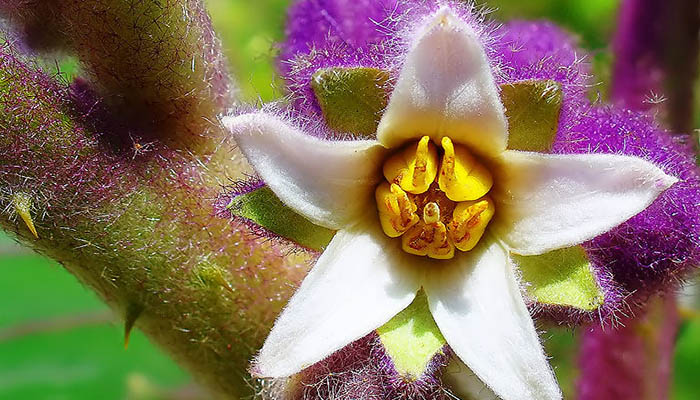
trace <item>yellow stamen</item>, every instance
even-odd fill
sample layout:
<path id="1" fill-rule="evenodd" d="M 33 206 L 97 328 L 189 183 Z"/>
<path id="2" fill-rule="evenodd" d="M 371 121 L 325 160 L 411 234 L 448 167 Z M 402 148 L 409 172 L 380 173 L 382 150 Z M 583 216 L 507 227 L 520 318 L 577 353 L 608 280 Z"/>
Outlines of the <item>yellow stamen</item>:
<path id="1" fill-rule="evenodd" d="M 434 224 L 435 229 L 434 234 L 434 239 L 429 249 L 428 256 L 435 259 L 450 259 L 454 257 L 455 246 L 450 241 L 448 236 L 447 227 L 441 222 Z"/>
<path id="2" fill-rule="evenodd" d="M 26 193 L 19 192 L 12 195 L 12 202 L 16 212 L 24 222 L 30 231 L 37 240 L 38 238 L 38 233 L 33 222 L 31 211 L 33 204 L 32 198 Z"/>
<path id="3" fill-rule="evenodd" d="M 383 169 L 384 175 L 389 182 L 397 183 L 404 191 L 414 194 L 418 194 L 426 192 L 437 176 L 438 162 L 438 155 L 436 146 L 430 140 L 428 136 L 424 136 L 417 144 L 410 145 L 403 150 L 395 154 L 386 161 Z"/>
<path id="4" fill-rule="evenodd" d="M 375 197 L 379 212 L 379 217 L 382 228 L 387 236 L 392 237 L 396 237 L 400 236 L 419 221 L 416 205 L 404 190 L 396 184 L 391 184 L 385 181 L 375 190 Z"/>
<path id="5" fill-rule="evenodd" d="M 407 253 L 420 256 L 427 256 L 429 243 L 433 240 L 432 236 L 430 234 L 431 232 L 426 231 L 424 223 L 419 223 L 407 231 L 402 237 L 402 249 Z"/>
<path id="6" fill-rule="evenodd" d="M 453 219 L 448 226 L 448 232 L 452 241 L 457 248 L 462 251 L 468 251 L 473 249 L 477 244 L 483 235 L 486 228 L 495 213 L 495 209 L 493 201 L 489 197 L 485 197 L 479 200 L 460 203 L 457 205 L 453 213 Z"/>
<path id="7" fill-rule="evenodd" d="M 420 256 L 426 256 L 437 259 L 449 259 L 453 257 L 455 246 L 449 240 L 446 227 L 442 222 L 437 222 L 433 224 L 427 224 L 420 222 L 407 231 L 402 237 L 402 249 L 407 253 Z"/>
<path id="8" fill-rule="evenodd" d="M 491 175 L 487 169 L 482 165 L 463 147 L 459 145 L 454 145 L 449 137 L 443 137 L 441 144 L 444 150 L 444 154 L 438 179 L 439 187 L 447 196 L 451 200 L 456 202 L 467 201 L 472 201 L 480 198 L 489 192 L 493 184 L 493 180 Z"/>
<path id="9" fill-rule="evenodd" d="M 478 244 L 495 212 L 494 202 L 486 195 L 493 187 L 493 178 L 489 171 L 463 146 L 454 144 L 449 137 L 443 137 L 441 143 L 444 153 L 438 165 L 438 149 L 426 135 L 418 141 L 408 145 L 385 161 L 383 172 L 388 181 L 378 185 L 375 194 L 381 225 L 387 236 L 394 238 L 401 236 L 402 249 L 410 254 L 438 259 L 449 259 L 454 257 L 455 249 L 470 251 Z"/>

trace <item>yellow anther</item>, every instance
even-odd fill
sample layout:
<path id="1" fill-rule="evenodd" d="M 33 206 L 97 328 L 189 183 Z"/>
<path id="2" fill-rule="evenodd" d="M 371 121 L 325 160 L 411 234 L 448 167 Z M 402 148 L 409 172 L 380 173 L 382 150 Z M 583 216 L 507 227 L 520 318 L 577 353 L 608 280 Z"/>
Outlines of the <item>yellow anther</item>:
<path id="1" fill-rule="evenodd" d="M 32 219 L 31 210 L 33 206 L 33 202 L 31 196 L 25 193 L 19 192 L 12 195 L 12 203 L 16 212 L 24 222 L 34 237 L 38 239 L 38 233 L 36 229 Z"/>
<path id="2" fill-rule="evenodd" d="M 495 212 L 494 202 L 487 195 L 493 185 L 492 175 L 464 146 L 454 144 L 449 137 L 443 137 L 441 143 L 444 153 L 438 166 L 438 149 L 426 135 L 416 142 L 410 144 L 389 158 L 384 164 L 383 171 L 387 181 L 378 186 L 375 193 L 381 225 L 386 235 L 393 238 L 401 237 L 403 251 L 410 254 L 438 259 L 449 259 L 454 257 L 455 249 L 470 251 L 478 244 Z"/>
<path id="3" fill-rule="evenodd" d="M 437 203 L 433 202 L 429 202 L 431 203 L 426 204 L 423 210 L 423 222 L 428 225 L 436 223 L 440 221 L 440 209 Z"/>
<path id="4" fill-rule="evenodd" d="M 419 221 L 416 205 L 404 190 L 396 184 L 391 184 L 385 181 L 375 190 L 375 197 L 379 213 L 379 217 L 382 228 L 386 235 L 390 237 L 396 237 L 400 236 Z"/>
<path id="5" fill-rule="evenodd" d="M 441 221 L 433 224 L 427 224 L 420 222 L 407 231 L 402 237 L 402 249 L 407 253 L 420 256 L 426 256 L 437 259 L 449 259 L 453 257 L 455 247 L 449 240 L 446 227 Z"/>
<path id="6" fill-rule="evenodd" d="M 483 235 L 486 228 L 495 213 L 495 209 L 493 201 L 489 197 L 485 197 L 479 200 L 460 203 L 457 205 L 453 213 L 453 219 L 448 226 L 448 232 L 451 240 L 458 249 L 462 251 L 468 251 L 473 249 L 477 244 Z"/>
<path id="7" fill-rule="evenodd" d="M 428 136 L 424 136 L 418 143 L 412 144 L 395 154 L 386 161 L 383 168 L 384 175 L 389 182 L 393 182 L 399 184 L 401 188 L 407 192 L 414 194 L 420 194 L 426 192 L 437 176 L 438 168 L 438 155 L 436 146 L 430 140 Z"/>
<path id="8" fill-rule="evenodd" d="M 450 240 L 448 236 L 447 228 L 441 221 L 433 225 L 434 229 L 434 239 L 429 248 L 428 257 L 436 259 L 450 259 L 454 257 L 455 246 Z"/>
<path id="9" fill-rule="evenodd" d="M 489 171 L 482 165 L 469 153 L 467 149 L 459 145 L 454 145 L 449 137 L 443 137 L 441 144 L 444 150 L 444 154 L 438 179 L 439 187 L 447 196 L 451 200 L 456 202 L 477 200 L 488 193 L 493 184 L 493 179 Z"/>

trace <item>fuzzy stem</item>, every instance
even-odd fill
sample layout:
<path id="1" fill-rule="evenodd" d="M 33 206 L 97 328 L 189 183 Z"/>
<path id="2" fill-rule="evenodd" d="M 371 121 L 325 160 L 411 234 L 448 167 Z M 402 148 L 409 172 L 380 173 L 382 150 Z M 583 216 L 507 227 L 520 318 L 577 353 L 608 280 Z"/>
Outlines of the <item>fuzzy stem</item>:
<path id="1" fill-rule="evenodd" d="M 305 254 L 290 255 L 273 243 L 263 243 L 244 227 L 214 216 L 212 205 L 220 189 L 224 171 L 235 178 L 248 169 L 242 157 L 226 151 L 228 157 L 211 157 L 207 160 L 171 149 L 159 142 L 148 142 L 135 137 L 131 146 L 115 145 L 113 137 L 121 132 L 112 126 L 105 128 L 99 113 L 86 112 L 82 95 L 77 101 L 70 89 L 45 76 L 6 44 L 0 50 L 0 209 L 6 211 L 0 218 L 0 226 L 37 251 L 58 261 L 85 284 L 93 289 L 118 313 L 141 329 L 205 384 L 227 399 L 250 395 L 256 386 L 248 381 L 247 365 L 266 336 L 276 316 L 309 267 Z M 35 237 L 18 213 L 28 211 L 39 238 Z M 31 199 L 18 209 L 17 197 Z"/>
<path id="2" fill-rule="evenodd" d="M 616 57 L 613 73 L 612 95 L 613 101 L 633 109 L 650 110 L 660 103 L 669 128 L 678 132 L 691 132 L 693 127 L 694 82 L 697 77 L 700 24 L 700 3 L 695 0 L 671 0 L 667 1 L 645 0 L 624 0 L 621 5 L 617 31 L 613 46 Z"/>
<path id="3" fill-rule="evenodd" d="M 160 139 L 173 148 L 184 148 L 199 155 L 212 151 L 224 135 L 215 122 L 218 114 L 233 103 L 235 93 L 230 83 L 218 40 L 212 29 L 210 20 L 201 0 L 93 0 L 2 0 L 0 4 L 0 12 L 13 22 L 28 45 L 40 51 L 58 48 L 79 58 L 82 68 L 97 92 L 119 118 L 112 121 L 124 133 L 143 137 Z"/>
<path id="4" fill-rule="evenodd" d="M 613 45 L 616 58 L 613 70 L 612 101 L 631 109 L 661 112 L 670 128 L 680 132 L 692 132 L 694 83 L 697 74 L 698 60 L 698 34 L 700 30 L 700 3 L 694 0 L 672 0 L 665 2 L 650 0 L 624 0 L 621 5 L 618 29 Z M 599 400 L 629 398 L 642 399 L 667 399 L 669 395 L 672 359 L 679 320 L 675 297 L 671 295 L 663 299 L 651 299 L 643 316 L 622 321 L 623 327 L 617 328 L 596 326 L 585 331 L 579 357 L 581 372 L 578 387 L 580 400 L 595 399 Z M 663 95 L 667 97 L 666 101 L 656 103 Z M 697 140 L 693 140 L 693 145 L 697 146 Z"/>
<path id="5" fill-rule="evenodd" d="M 582 341 L 579 357 L 579 362 L 581 369 L 581 377 L 578 382 L 578 400 L 615 400 L 620 399 L 663 400 L 669 398 L 672 359 L 679 320 L 676 303 L 673 297 L 663 298 L 658 298 L 649 304 L 646 314 L 637 318 L 631 318 L 621 322 L 626 325 L 617 329 L 595 326 L 587 330 Z"/>

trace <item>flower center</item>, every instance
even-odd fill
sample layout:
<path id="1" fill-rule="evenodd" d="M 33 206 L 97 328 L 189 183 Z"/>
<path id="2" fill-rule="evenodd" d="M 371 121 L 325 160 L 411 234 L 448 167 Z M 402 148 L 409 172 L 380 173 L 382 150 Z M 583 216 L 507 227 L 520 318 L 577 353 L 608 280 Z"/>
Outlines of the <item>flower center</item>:
<path id="1" fill-rule="evenodd" d="M 393 238 L 401 237 L 403 250 L 411 254 L 439 259 L 449 259 L 454 256 L 455 248 L 461 251 L 470 251 L 478 244 L 495 212 L 494 203 L 487 194 L 493 185 L 492 175 L 465 147 L 453 144 L 450 138 L 444 137 L 441 142 L 441 151 L 431 142 L 428 136 L 424 136 L 417 142 L 408 145 L 387 159 L 383 167 L 383 172 L 386 180 L 377 187 L 375 194 L 381 225 L 386 235 Z"/>

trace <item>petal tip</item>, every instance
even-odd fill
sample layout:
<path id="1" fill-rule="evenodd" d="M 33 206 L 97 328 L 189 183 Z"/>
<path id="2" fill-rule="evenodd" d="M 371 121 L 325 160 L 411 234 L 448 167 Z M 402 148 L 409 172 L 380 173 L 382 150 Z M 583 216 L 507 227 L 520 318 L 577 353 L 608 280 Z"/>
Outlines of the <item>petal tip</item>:
<path id="1" fill-rule="evenodd" d="M 456 18 L 455 13 L 447 5 L 442 5 L 435 14 L 434 19 L 433 17 L 433 22 L 442 26 L 445 26 L 453 22 Z"/>
<path id="2" fill-rule="evenodd" d="M 672 175 L 664 174 L 664 175 L 657 183 L 661 190 L 663 191 L 670 188 L 672 186 L 680 181 L 680 179 Z"/>
<path id="3" fill-rule="evenodd" d="M 248 114 L 232 115 L 227 115 L 220 117 L 221 124 L 230 132 L 235 135 L 248 131 L 256 124 L 262 124 L 264 120 L 262 120 L 260 113 L 246 113 Z M 277 117 L 271 115 L 267 118 L 271 121 L 275 121 Z"/>
<path id="4" fill-rule="evenodd" d="M 221 117 L 220 121 L 224 128 L 230 133 L 234 135 L 240 134 L 244 130 L 243 126 L 243 122 L 240 116 L 226 115 L 228 116 Z"/>
<path id="5" fill-rule="evenodd" d="M 255 378 L 269 378 L 273 379 L 280 378 L 285 378 L 293 375 L 301 371 L 303 368 L 296 369 L 292 368 L 282 360 L 270 354 L 268 347 L 266 343 L 251 363 L 249 370 L 250 375 Z"/>
<path id="6" fill-rule="evenodd" d="M 422 37 L 428 32 L 439 29 L 444 30 L 452 30 L 454 29 L 461 30 L 472 36 L 476 36 L 474 30 L 459 17 L 449 6 L 443 5 L 432 16 L 427 24 L 426 24 L 422 34 L 418 37 Z"/>
<path id="7" fill-rule="evenodd" d="M 219 118 L 222 125 L 226 128 L 230 130 L 234 123 L 236 117 L 232 115 L 226 115 Z"/>
<path id="8" fill-rule="evenodd" d="M 258 378 L 260 379 L 265 378 L 269 378 L 270 377 L 259 364 L 257 359 L 253 361 L 248 370 L 249 374 L 254 378 Z"/>

